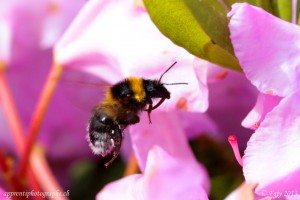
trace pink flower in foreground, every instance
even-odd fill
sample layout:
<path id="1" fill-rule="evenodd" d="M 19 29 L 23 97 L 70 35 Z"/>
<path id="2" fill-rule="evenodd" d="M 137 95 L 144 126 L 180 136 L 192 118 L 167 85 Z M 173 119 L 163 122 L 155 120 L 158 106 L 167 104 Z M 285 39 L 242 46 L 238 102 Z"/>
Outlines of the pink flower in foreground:
<path id="1" fill-rule="evenodd" d="M 278 18 L 266 12 L 263 9 L 246 4 L 234 4 L 232 11 L 228 14 L 231 18 L 229 26 L 235 53 L 247 77 L 261 92 L 273 95 L 277 95 L 283 97 L 298 89 L 300 82 L 300 70 L 298 69 L 300 64 L 300 46 L 298 45 L 300 42 L 300 27 L 295 24 L 289 23 Z"/>
<path id="2" fill-rule="evenodd" d="M 180 124 L 180 120 L 175 113 L 165 112 L 152 112 L 153 122 L 150 126 L 146 113 L 142 115 L 140 123 L 130 127 L 130 134 L 136 155 L 142 174 L 132 175 L 111 183 L 104 187 L 97 196 L 97 199 L 115 199 L 119 198 L 126 199 L 185 199 L 207 199 L 207 194 L 209 191 L 209 181 L 208 176 L 204 168 L 196 160 L 188 144 L 184 131 Z"/>
<path id="3" fill-rule="evenodd" d="M 275 192 L 280 193 L 286 196 L 291 196 L 286 194 L 287 191 L 294 191 L 291 195 L 299 194 L 299 188 L 300 182 L 299 178 L 300 174 L 300 157 L 298 156 L 300 152 L 300 107 L 296 106 L 300 100 L 300 92 L 298 91 L 285 98 L 271 111 L 267 115 L 265 119 L 260 126 L 252 136 L 249 141 L 243 159 L 243 170 L 247 181 L 259 183 L 256 193 L 262 196 L 273 196 Z"/>
<path id="4" fill-rule="evenodd" d="M 299 157 L 300 151 L 300 108 L 298 104 L 300 96 L 299 90 L 300 52 L 299 46 L 300 38 L 300 27 L 294 24 L 289 23 L 279 19 L 259 8 L 245 4 L 234 4 L 232 10 L 229 14 L 231 18 L 229 26 L 233 45 L 236 55 L 248 79 L 264 94 L 260 95 L 257 104 L 247 120 L 255 117 L 259 125 L 248 143 L 243 160 L 243 169 L 246 181 L 258 183 L 256 194 L 263 196 L 269 196 L 275 198 L 287 199 L 296 197 L 295 195 L 299 194 L 299 189 L 300 161 Z M 259 114 L 253 113 L 258 109 Z"/>
<path id="5" fill-rule="evenodd" d="M 98 194 L 96 199 L 100 200 L 119 199 L 129 200 L 130 199 L 140 199 L 147 200 L 158 199 L 171 200 L 178 199 L 201 200 L 208 199 L 207 193 L 203 188 L 203 176 L 206 176 L 206 172 L 198 165 L 198 163 L 188 157 L 187 158 L 181 157 L 175 157 L 170 155 L 163 149 L 158 146 L 153 146 L 149 152 L 146 167 L 143 174 L 132 175 L 111 183 L 104 187 Z"/>

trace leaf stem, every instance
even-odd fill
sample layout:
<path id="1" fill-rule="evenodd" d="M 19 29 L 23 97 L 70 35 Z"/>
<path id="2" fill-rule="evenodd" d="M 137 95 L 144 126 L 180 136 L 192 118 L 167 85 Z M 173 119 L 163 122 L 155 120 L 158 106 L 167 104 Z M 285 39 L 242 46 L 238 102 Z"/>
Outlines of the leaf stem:
<path id="1" fill-rule="evenodd" d="M 46 82 L 44 86 L 31 120 L 29 128 L 29 134 L 26 142 L 25 147 L 22 158 L 19 172 L 19 176 L 21 177 L 25 175 L 27 170 L 30 156 L 32 148 L 36 141 L 37 136 L 38 134 L 44 117 L 48 106 L 52 97 L 63 69 L 61 66 L 53 64 L 52 66 Z"/>
<path id="2" fill-rule="evenodd" d="M 18 181 L 14 175 L 12 166 L 9 162 L 8 158 L 4 155 L 2 151 L 0 151 L 0 169 L 2 172 L 3 177 L 6 182 L 7 180 L 7 182 L 9 186 L 12 191 L 18 191 L 22 188 L 21 187 Z"/>
<path id="3" fill-rule="evenodd" d="M 42 188 L 47 188 L 47 191 L 54 192 L 59 192 L 63 193 L 63 188 L 61 188 L 59 184 L 55 178 L 52 174 L 52 172 L 46 160 L 44 155 L 42 155 L 41 150 L 40 152 L 38 148 L 35 148 L 33 151 L 33 155 L 32 155 L 30 160 L 34 170 L 33 171 L 33 175 L 34 173 L 35 177 L 41 177 L 37 179 L 39 184 Z M 67 196 L 59 195 L 59 194 L 54 198 L 57 200 L 67 200 L 68 198 Z"/>
<path id="4" fill-rule="evenodd" d="M 10 91 L 6 77 L 4 72 L 5 68 L 1 66 L 1 61 L 0 64 L 0 97 L 6 117 L 14 139 L 17 150 L 18 155 L 21 156 L 24 150 L 25 146 L 24 144 L 25 140 L 25 136 L 22 124 L 20 119 L 13 99 Z M 58 191 L 62 191 L 61 187 L 56 180 L 43 156 L 34 151 L 30 158 L 31 158 L 30 163 L 28 174 L 27 173 L 30 183 L 30 187 L 37 192 L 42 191 L 39 185 L 41 185 L 43 190 L 49 192 L 53 191 L 54 192 Z M 13 175 L 13 171 L 11 171 L 12 180 L 8 183 L 13 187 L 15 191 L 21 191 L 22 185 L 25 181 L 24 176 L 20 177 Z M 10 168 L 6 164 L 4 155 L 0 153 L 0 167 L 2 167 L 4 172 Z M 34 199 L 43 199 L 43 196 L 35 196 Z M 47 184 L 43 184 L 44 181 Z M 26 161 L 29 162 L 29 160 Z M 29 163 L 26 164 L 29 165 Z"/>
<path id="5" fill-rule="evenodd" d="M 8 84 L 5 74 L 3 70 L 0 70 L 0 98 L 2 102 L 4 113 L 6 116 L 7 122 L 12 131 L 11 131 L 13 138 L 16 143 L 16 145 L 17 151 L 20 155 L 24 146 L 23 139 L 24 141 L 24 137 L 22 125 L 20 123 L 21 120 L 19 119 L 15 105 L 13 102 L 13 100 Z"/>

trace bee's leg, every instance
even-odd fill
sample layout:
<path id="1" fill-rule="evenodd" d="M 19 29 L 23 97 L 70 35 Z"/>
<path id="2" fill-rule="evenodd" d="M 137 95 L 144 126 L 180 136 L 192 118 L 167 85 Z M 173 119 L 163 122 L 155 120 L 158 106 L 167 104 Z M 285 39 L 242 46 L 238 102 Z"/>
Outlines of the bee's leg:
<path id="1" fill-rule="evenodd" d="M 114 150 L 112 156 L 112 157 L 109 161 L 104 164 L 106 168 L 107 167 L 118 157 L 118 156 L 120 152 L 121 148 L 122 141 L 123 135 L 123 134 L 119 125 L 114 125 L 114 128 L 111 133 L 111 140 L 113 140 L 114 146 Z"/>
<path id="2" fill-rule="evenodd" d="M 146 109 L 146 110 L 148 114 L 149 124 L 152 124 L 151 117 L 150 115 L 152 110 L 153 110 L 152 104 L 149 104 L 148 109 Z"/>
<path id="3" fill-rule="evenodd" d="M 154 110 L 160 106 L 166 99 L 167 98 L 161 98 L 159 102 L 154 106 L 152 107 L 151 111 Z"/>
<path id="4" fill-rule="evenodd" d="M 160 106 L 166 99 L 167 98 L 161 98 L 159 102 L 154 106 L 151 104 L 150 103 L 148 107 L 145 111 L 149 112 L 148 113 L 149 122 L 151 125 L 152 121 L 151 123 L 151 117 L 150 116 L 151 112 Z"/>

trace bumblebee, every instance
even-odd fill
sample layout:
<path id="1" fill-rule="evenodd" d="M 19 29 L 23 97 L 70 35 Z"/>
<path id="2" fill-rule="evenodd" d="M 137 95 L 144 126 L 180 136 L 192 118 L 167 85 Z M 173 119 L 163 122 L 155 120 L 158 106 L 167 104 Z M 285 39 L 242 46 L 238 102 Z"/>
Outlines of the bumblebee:
<path id="1" fill-rule="evenodd" d="M 144 111 L 148 111 L 149 122 L 151 123 L 150 113 L 161 105 L 166 99 L 170 99 L 170 93 L 164 85 L 183 84 L 187 83 L 181 83 L 165 84 L 160 82 L 164 74 L 172 68 L 177 63 L 175 62 L 162 74 L 158 80 L 151 80 L 138 77 L 130 77 L 110 87 L 106 94 L 104 99 L 94 110 L 89 121 L 87 129 L 88 134 L 87 137 L 89 145 L 94 153 L 98 155 L 99 154 L 108 160 L 105 164 L 106 168 L 116 159 L 120 152 L 124 129 L 129 125 L 138 123 L 140 119 L 139 116 L 140 112 Z M 153 99 L 157 98 L 161 99 L 153 106 Z"/>

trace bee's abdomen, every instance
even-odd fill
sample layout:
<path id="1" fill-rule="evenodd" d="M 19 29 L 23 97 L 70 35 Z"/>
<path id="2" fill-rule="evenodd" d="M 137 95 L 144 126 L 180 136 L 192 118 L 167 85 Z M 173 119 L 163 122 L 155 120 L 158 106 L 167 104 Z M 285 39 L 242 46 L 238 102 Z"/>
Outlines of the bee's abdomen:
<path id="1" fill-rule="evenodd" d="M 99 111 L 96 110 L 93 114 L 89 122 L 88 129 L 88 140 L 90 144 L 89 144 L 94 153 L 102 155 L 104 157 L 108 156 L 112 154 L 114 155 L 119 153 L 122 139 L 122 131 L 118 123 L 117 123 L 108 115 L 104 112 Z"/>

